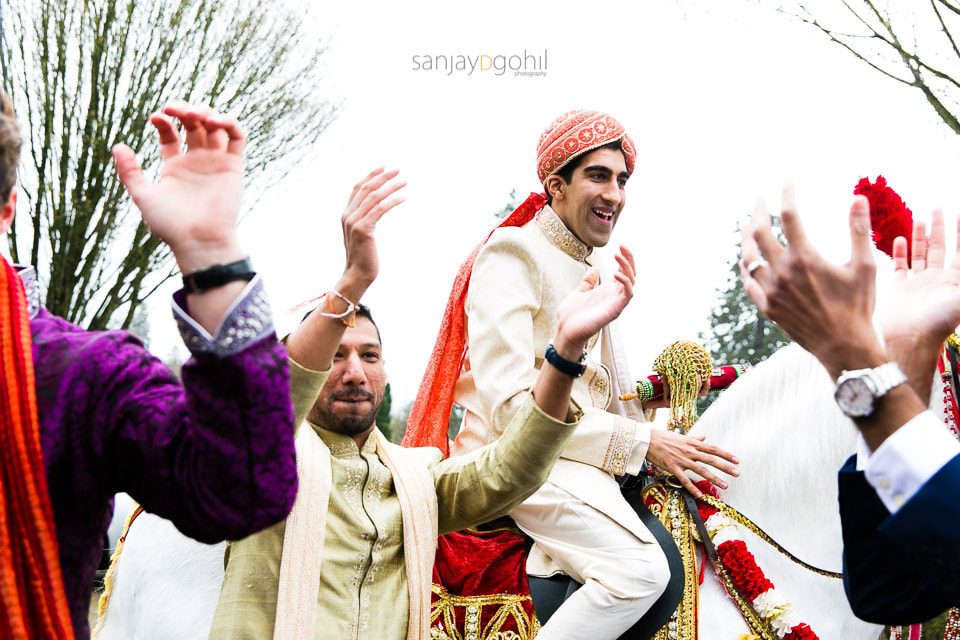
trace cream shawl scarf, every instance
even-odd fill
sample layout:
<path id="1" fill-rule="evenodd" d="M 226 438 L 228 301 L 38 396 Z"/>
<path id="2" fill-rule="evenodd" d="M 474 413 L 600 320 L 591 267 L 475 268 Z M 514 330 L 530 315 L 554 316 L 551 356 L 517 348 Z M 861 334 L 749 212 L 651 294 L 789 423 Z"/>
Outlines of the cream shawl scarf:
<path id="1" fill-rule="evenodd" d="M 638 400 L 624 402 L 619 399 L 621 395 L 634 391 L 636 384 L 635 380 L 631 377 L 622 340 L 619 331 L 619 323 L 615 320 L 601 330 L 601 361 L 609 370 L 611 374 L 611 384 L 612 390 L 610 403 L 606 409 L 612 413 L 625 416 L 638 422 L 646 422 L 652 419 L 652 414 L 647 416 Z"/>
<path id="2" fill-rule="evenodd" d="M 322 563 L 326 520 L 332 481 L 331 457 L 329 450 L 309 424 L 305 422 L 299 430 L 296 442 L 299 487 L 293 508 L 286 521 L 280 567 L 274 640 L 308 640 L 315 637 L 316 615 Z M 432 571 L 436 546 L 438 520 L 436 491 L 432 475 L 426 465 L 408 451 L 390 442 L 375 428 L 369 437 L 376 438 L 376 452 L 392 475 L 402 514 L 405 562 L 408 580 L 409 608 L 407 640 L 424 640 L 429 634 Z"/>

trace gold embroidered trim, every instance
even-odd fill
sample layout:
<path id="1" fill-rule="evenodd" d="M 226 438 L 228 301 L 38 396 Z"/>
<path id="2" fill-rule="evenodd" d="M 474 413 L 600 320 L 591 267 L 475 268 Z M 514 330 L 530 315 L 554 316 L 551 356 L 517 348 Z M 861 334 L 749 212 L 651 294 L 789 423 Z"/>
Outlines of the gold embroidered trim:
<path id="1" fill-rule="evenodd" d="M 591 397 L 592 406 L 599 408 L 606 409 L 609 405 L 611 398 L 611 377 L 608 369 L 601 363 L 588 363 L 588 371 L 593 370 L 587 386 Z"/>
<path id="2" fill-rule="evenodd" d="M 325 446 L 329 449 L 332 456 L 340 459 L 353 458 L 358 459 L 361 455 L 361 450 L 352 438 L 325 429 L 308 421 L 307 424 L 315 431 L 322 441 Z M 372 452 L 365 445 L 364 451 Z"/>
<path id="3" fill-rule="evenodd" d="M 440 585 L 432 584 L 432 593 L 438 597 L 431 607 L 431 622 L 430 639 L 435 640 L 533 640 L 540 628 L 535 616 L 528 616 L 523 607 L 523 603 L 532 599 L 529 595 L 505 594 L 492 594 L 480 596 L 458 596 L 450 594 Z M 481 629 L 483 606 L 499 606 L 485 627 Z M 455 610 L 458 606 L 465 609 L 464 627 L 461 631 L 457 626 Z M 511 617 L 516 624 L 517 632 L 511 630 L 503 631 L 502 628 Z"/>
<path id="4" fill-rule="evenodd" d="M 619 417 L 615 417 L 615 428 L 609 442 L 603 465 L 604 469 L 616 475 L 623 475 L 626 470 L 635 434 L 635 425 L 632 421 Z"/>
<path id="5" fill-rule="evenodd" d="M 947 341 L 955 350 L 960 350 L 960 336 L 957 335 L 957 333 L 952 333 L 948 336 Z"/>
<path id="6" fill-rule="evenodd" d="M 699 575 L 694 538 L 695 527 L 678 491 L 661 483 L 650 484 L 643 490 L 642 499 L 652 513 L 658 517 L 677 545 L 684 568 L 685 576 L 682 600 L 668 622 L 653 636 L 653 640 L 696 640 L 698 636 L 698 621 Z"/>
<path id="7" fill-rule="evenodd" d="M 779 640 L 779 637 L 769 624 L 765 623 L 753 607 L 734 586 L 732 579 L 719 561 L 714 566 L 728 594 L 733 600 L 753 636 L 761 640 Z"/>
<path id="8" fill-rule="evenodd" d="M 580 262 L 584 262 L 593 249 L 581 241 L 567 228 L 559 217 L 549 206 L 545 206 L 536 217 L 537 225 L 551 243 L 571 257 Z"/>
<path id="9" fill-rule="evenodd" d="M 600 337 L 600 332 L 591 336 L 588 340 L 586 349 L 588 353 L 591 353 L 594 349 Z"/>

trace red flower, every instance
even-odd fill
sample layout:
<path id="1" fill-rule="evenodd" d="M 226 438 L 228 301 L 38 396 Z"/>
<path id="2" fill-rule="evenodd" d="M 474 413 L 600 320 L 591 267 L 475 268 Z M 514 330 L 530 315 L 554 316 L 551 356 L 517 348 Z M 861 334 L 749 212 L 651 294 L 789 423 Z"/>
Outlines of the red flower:
<path id="1" fill-rule="evenodd" d="M 869 201 L 871 222 L 874 243 L 878 249 L 891 256 L 894 238 L 902 235 L 907 241 L 908 263 L 910 257 L 913 219 L 911 211 L 897 193 L 887 185 L 886 179 L 882 176 L 878 176 L 874 184 L 867 178 L 862 178 L 857 184 L 854 190 L 854 195 L 865 195 Z"/>
<path id="2" fill-rule="evenodd" d="M 712 506 L 700 501 L 697 502 L 698 509 L 701 519 L 705 522 L 711 517 L 717 513 L 718 513 L 718 510 Z"/>
<path id="3" fill-rule="evenodd" d="M 739 540 L 734 540 L 723 543 L 717 548 L 718 558 L 723 566 L 727 571 L 735 587 L 747 600 L 752 601 L 758 596 L 775 587 L 773 583 L 768 580 L 757 564 L 754 555 L 748 551 L 745 541 Z"/>
<path id="4" fill-rule="evenodd" d="M 719 510 L 698 499 L 697 504 L 701 519 L 705 522 L 712 516 L 716 514 Z M 719 498 L 719 492 L 713 484 L 706 480 L 702 480 L 695 483 L 698 489 L 703 493 L 711 496 L 715 498 Z"/>
<path id="5" fill-rule="evenodd" d="M 807 624 L 803 623 L 792 628 L 790 632 L 785 635 L 782 640 L 819 640 L 819 637 Z"/>

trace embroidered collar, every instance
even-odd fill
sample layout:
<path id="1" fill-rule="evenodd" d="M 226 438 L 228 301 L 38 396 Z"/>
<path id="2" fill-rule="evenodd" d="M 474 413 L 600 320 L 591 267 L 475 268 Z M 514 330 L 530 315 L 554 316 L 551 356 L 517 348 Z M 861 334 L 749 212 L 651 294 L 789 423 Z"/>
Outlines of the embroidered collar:
<path id="1" fill-rule="evenodd" d="M 376 440 L 373 433 L 370 434 L 362 448 L 358 447 L 355 440 L 352 437 L 330 431 L 318 425 L 308 422 L 312 426 L 323 442 L 329 449 L 333 457 L 341 458 L 358 457 L 361 453 L 372 454 L 376 452 Z"/>
<path id="2" fill-rule="evenodd" d="M 536 222 L 541 231 L 552 244 L 571 257 L 580 262 L 586 262 L 586 258 L 591 254 L 592 248 L 585 244 L 570 231 L 552 208 L 546 204 L 537 216 Z"/>
<path id="3" fill-rule="evenodd" d="M 30 319 L 34 319 L 39 312 L 40 306 L 40 295 L 39 286 L 35 270 L 30 266 L 14 265 L 22 282 L 23 282 L 28 309 L 28 315 Z"/>

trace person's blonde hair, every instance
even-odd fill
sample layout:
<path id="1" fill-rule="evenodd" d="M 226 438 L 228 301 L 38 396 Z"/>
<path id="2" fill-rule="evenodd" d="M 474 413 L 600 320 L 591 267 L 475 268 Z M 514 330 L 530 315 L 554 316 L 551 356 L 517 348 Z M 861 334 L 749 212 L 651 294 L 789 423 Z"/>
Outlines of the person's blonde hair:
<path id="1" fill-rule="evenodd" d="M 16 182 L 17 169 L 19 164 L 21 146 L 23 141 L 17 122 L 12 100 L 6 93 L 0 90 L 0 206 L 6 202 Z"/>

